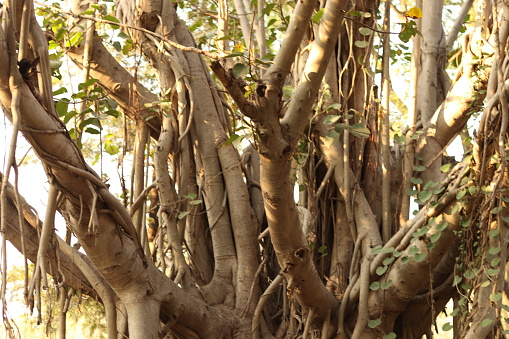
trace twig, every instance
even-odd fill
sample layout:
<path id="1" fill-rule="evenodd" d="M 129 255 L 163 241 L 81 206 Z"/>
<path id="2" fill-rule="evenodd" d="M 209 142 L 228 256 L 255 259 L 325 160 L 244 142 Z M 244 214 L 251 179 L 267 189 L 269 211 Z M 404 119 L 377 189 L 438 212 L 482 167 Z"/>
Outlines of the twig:
<path id="1" fill-rule="evenodd" d="M 80 19 L 90 20 L 95 22 L 108 24 L 112 25 L 131 29 L 139 31 L 148 34 L 157 38 L 167 43 L 171 46 L 180 50 L 188 52 L 192 52 L 203 55 L 213 60 L 219 60 L 222 56 L 210 52 L 201 50 L 197 48 L 185 46 L 178 43 L 172 41 L 159 34 L 143 28 L 121 23 L 103 19 L 97 18 L 92 16 L 84 15 L 77 14 L 69 11 L 64 11 L 58 8 L 58 13 L 64 14 Z M 55 9 L 50 6 L 37 1 L 34 3 L 46 9 Z"/>
<path id="2" fill-rule="evenodd" d="M 256 283 L 257 279 L 261 272 L 266 262 L 268 257 L 264 257 L 253 277 L 252 286 L 251 284 L 250 292 L 246 305 L 241 315 L 240 314 L 240 318 L 243 318 L 248 311 L 250 306 L 252 297 L 254 293 L 254 290 L 257 285 Z"/>

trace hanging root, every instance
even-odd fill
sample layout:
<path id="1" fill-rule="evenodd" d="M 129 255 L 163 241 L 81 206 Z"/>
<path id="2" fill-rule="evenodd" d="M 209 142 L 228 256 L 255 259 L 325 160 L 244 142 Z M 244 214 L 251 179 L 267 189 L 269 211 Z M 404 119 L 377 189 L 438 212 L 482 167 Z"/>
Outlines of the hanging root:
<path id="1" fill-rule="evenodd" d="M 315 317 L 315 308 L 310 308 L 306 319 L 303 336 L 303 339 L 308 339 L 309 337 L 309 332 L 311 328 L 313 321 Z"/>
<path id="2" fill-rule="evenodd" d="M 252 324 L 252 339 L 259 339 L 259 334 L 258 329 L 263 308 L 269 297 L 277 288 L 283 281 L 285 279 L 281 271 L 279 274 L 272 282 L 260 298 L 255 310 L 253 317 Z"/>
<path id="3" fill-rule="evenodd" d="M 97 202 L 97 193 L 96 193 L 94 188 L 90 182 L 91 181 L 87 181 L 87 184 L 89 188 L 93 198 L 92 199 L 92 203 L 90 207 L 90 217 L 88 227 L 88 233 L 93 235 L 97 235 L 98 229 L 98 223 L 99 225 L 96 208 Z"/>

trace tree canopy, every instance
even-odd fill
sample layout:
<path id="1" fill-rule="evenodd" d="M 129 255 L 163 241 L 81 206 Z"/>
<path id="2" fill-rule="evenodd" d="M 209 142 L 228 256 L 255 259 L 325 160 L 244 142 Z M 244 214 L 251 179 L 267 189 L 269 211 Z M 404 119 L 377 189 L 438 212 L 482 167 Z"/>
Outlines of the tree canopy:
<path id="1" fill-rule="evenodd" d="M 84 294 L 99 300 L 104 307 L 107 338 L 420 338 L 451 331 L 455 338 L 499 338 L 508 334 L 509 299 L 507 280 L 509 201 L 508 142 L 509 8 L 505 1 L 410 1 L 285 0 L 183 1 L 143 0 L 34 2 L 29 0 L 5 0 L 1 6 L 0 47 L 0 108 L 13 125 L 1 185 L 2 289 L 3 324 L 10 337 L 20 335 L 8 314 L 6 240 L 24 254 L 23 296 L 28 306 L 40 315 L 45 293 L 58 290 L 58 336 L 65 339 L 67 310 Z M 21 133 L 48 178 L 47 202 L 44 221 L 17 191 L 18 169 L 26 160 L 17 147 Z M 439 328 L 435 318 L 449 306 L 450 318 Z M 463 147 L 448 155 L 449 145 L 459 138 Z M 57 211 L 66 225 L 54 224 Z"/>

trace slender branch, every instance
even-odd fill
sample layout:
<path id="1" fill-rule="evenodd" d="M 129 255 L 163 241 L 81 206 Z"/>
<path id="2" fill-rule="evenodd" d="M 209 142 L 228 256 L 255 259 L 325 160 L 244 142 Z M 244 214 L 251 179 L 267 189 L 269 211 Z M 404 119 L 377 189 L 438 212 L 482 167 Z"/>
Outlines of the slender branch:
<path id="1" fill-rule="evenodd" d="M 390 172 L 391 166 L 390 161 L 391 157 L 390 152 L 390 135 L 389 137 L 390 121 L 389 117 L 390 109 L 390 95 L 391 91 L 390 68 L 390 36 L 386 34 L 383 38 L 383 72 L 382 76 L 383 90 L 383 94 L 381 118 L 381 126 L 382 180 L 382 238 L 385 243 L 391 238 L 392 223 L 391 212 L 390 190 L 391 178 Z M 390 2 L 386 1 L 385 7 L 384 28 L 387 29 L 390 27 Z"/>
<path id="2" fill-rule="evenodd" d="M 156 182 L 153 182 L 153 183 L 146 187 L 138 196 L 134 201 L 131 206 L 129 212 L 131 216 L 142 206 L 146 198 L 146 196 L 150 190 L 156 187 Z"/>
<path id="3" fill-rule="evenodd" d="M 468 13 L 471 8 L 473 4 L 474 0 L 468 0 L 464 1 L 458 14 L 457 15 L 451 30 L 447 36 L 446 41 L 446 47 L 450 49 L 453 45 L 457 38 L 460 30 L 464 23 Z"/>
<path id="4" fill-rule="evenodd" d="M 304 130 L 305 126 L 309 125 L 309 116 L 316 97 L 328 63 L 339 34 L 340 30 L 343 25 L 343 18 L 348 1 L 340 0 L 333 1 L 328 1 L 325 7 L 325 13 L 319 26 L 318 33 L 309 53 L 309 57 L 307 61 L 299 84 L 294 93 L 291 101 L 282 122 L 282 125 L 287 125 L 289 130 L 288 135 L 291 144 L 296 144 Z M 278 55 L 285 55 L 280 52 Z"/>
<path id="5" fill-rule="evenodd" d="M 301 42 L 304 36 L 315 7 L 316 5 L 316 0 L 304 0 L 302 1 L 298 1 L 285 34 L 282 41 L 279 51 L 275 57 L 273 63 L 269 68 L 266 74 L 270 75 L 274 73 L 280 73 L 279 80 L 281 84 L 283 83 L 290 71 L 291 66 L 294 61 L 296 54 L 300 47 Z"/>

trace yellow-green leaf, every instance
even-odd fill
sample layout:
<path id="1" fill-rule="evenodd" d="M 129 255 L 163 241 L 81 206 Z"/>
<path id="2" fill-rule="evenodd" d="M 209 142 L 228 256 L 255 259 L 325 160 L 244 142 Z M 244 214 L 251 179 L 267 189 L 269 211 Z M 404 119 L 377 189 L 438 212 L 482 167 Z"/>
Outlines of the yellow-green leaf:
<path id="1" fill-rule="evenodd" d="M 349 129 L 352 134 L 358 137 L 362 138 L 366 138 L 370 136 L 370 132 L 368 128 L 366 128 L 363 124 L 357 123 L 349 127 Z"/>
<path id="2" fill-rule="evenodd" d="M 405 16 L 413 19 L 417 19 L 422 18 L 422 11 L 420 8 L 416 7 L 413 7 L 409 9 L 405 15 Z"/>

